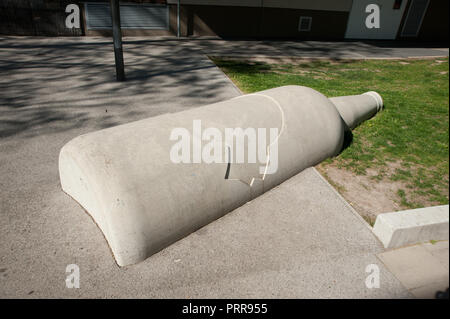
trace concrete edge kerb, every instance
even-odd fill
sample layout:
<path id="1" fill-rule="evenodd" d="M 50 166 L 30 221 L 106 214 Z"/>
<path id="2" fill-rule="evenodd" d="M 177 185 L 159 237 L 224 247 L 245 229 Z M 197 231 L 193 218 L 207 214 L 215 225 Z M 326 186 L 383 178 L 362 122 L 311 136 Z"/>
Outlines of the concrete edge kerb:
<path id="1" fill-rule="evenodd" d="M 335 188 L 320 174 L 315 167 L 312 167 L 313 170 L 327 187 L 332 190 L 333 193 L 339 198 L 355 217 L 363 223 L 365 227 L 367 227 L 372 232 L 372 228 L 356 210 L 351 206 Z M 377 239 L 379 238 L 375 236 Z"/>
<path id="2" fill-rule="evenodd" d="M 385 248 L 396 248 L 404 246 L 426 242 L 433 240 L 448 240 L 449 236 L 449 205 L 436 206 L 395 212 L 386 213 L 378 215 L 375 224 L 373 228 L 373 232 L 378 239 L 382 242 Z"/>
<path id="3" fill-rule="evenodd" d="M 210 55 L 205 55 L 209 61 L 211 63 L 212 63 L 217 70 L 222 73 L 222 74 L 226 79 L 239 94 L 240 95 L 244 95 L 244 93 L 231 79 L 224 71 L 213 62 Z"/>

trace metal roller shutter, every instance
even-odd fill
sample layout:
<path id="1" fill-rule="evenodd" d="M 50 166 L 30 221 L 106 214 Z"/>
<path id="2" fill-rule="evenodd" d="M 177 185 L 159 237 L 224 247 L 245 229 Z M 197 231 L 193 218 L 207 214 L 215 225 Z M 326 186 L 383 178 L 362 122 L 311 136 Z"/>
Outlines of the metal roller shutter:
<path id="1" fill-rule="evenodd" d="M 121 27 L 124 29 L 157 29 L 168 30 L 169 22 L 169 11 L 167 5 L 149 4 L 120 4 L 120 11 Z M 88 29 L 111 29 L 112 27 L 110 9 L 110 5 L 107 3 L 85 3 L 86 15 L 86 24 Z"/>

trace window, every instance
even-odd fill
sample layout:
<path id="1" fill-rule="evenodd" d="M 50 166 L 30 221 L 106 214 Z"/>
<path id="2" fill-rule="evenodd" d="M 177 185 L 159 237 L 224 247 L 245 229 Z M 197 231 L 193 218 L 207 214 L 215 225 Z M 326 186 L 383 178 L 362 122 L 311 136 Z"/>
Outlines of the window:
<path id="1" fill-rule="evenodd" d="M 311 31 L 312 19 L 312 17 L 301 16 L 299 20 L 299 31 Z"/>

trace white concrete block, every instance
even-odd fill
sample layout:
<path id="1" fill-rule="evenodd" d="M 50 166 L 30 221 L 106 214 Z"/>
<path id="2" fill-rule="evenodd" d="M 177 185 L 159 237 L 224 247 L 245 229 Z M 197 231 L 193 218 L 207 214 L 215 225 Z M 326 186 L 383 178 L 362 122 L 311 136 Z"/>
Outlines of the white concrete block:
<path id="1" fill-rule="evenodd" d="M 434 240 L 449 240 L 449 205 L 443 205 L 418 209 L 387 213 L 378 215 L 373 230 L 374 234 L 378 237 L 383 244 L 385 248 L 392 248 L 397 247 Z"/>

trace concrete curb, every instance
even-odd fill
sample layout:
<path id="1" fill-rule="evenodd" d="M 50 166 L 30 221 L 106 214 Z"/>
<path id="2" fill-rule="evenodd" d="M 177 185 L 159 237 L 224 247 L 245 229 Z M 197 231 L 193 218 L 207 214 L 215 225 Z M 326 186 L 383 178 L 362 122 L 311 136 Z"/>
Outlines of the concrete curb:
<path id="1" fill-rule="evenodd" d="M 239 94 L 240 95 L 244 95 L 244 93 L 231 79 L 221 68 L 216 65 L 212 59 L 212 57 L 208 55 L 206 55 L 207 59 L 221 72 L 226 79 Z"/>
<path id="2" fill-rule="evenodd" d="M 387 56 L 365 56 L 358 53 L 353 52 L 350 54 L 358 55 L 360 56 L 346 56 L 334 57 L 312 56 L 294 56 L 288 55 L 284 56 L 276 55 L 243 55 L 211 54 L 207 56 L 210 58 L 218 58 L 227 60 L 250 61 L 270 62 L 277 63 L 283 62 L 288 63 L 294 62 L 300 60 L 307 60 L 311 61 L 316 60 L 330 60 L 341 61 L 364 60 L 413 60 L 431 59 L 442 58 L 447 58 L 449 55 L 436 54 L 438 55 L 418 56 L 393 56 L 395 57 Z"/>
<path id="3" fill-rule="evenodd" d="M 378 215 L 373 230 L 374 234 L 378 237 L 383 244 L 385 248 L 393 248 L 435 240 L 449 240 L 449 205 L 438 206 L 388 213 Z"/>
<path id="4" fill-rule="evenodd" d="M 355 217 L 360 221 L 361 221 L 363 225 L 372 231 L 372 228 L 367 222 L 345 199 L 326 179 L 315 167 L 312 167 L 313 171 L 317 174 L 324 184 L 326 184 L 328 188 L 332 190 L 332 191 L 344 204 L 354 216 Z"/>

